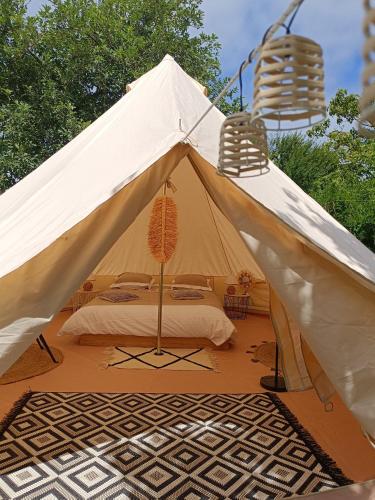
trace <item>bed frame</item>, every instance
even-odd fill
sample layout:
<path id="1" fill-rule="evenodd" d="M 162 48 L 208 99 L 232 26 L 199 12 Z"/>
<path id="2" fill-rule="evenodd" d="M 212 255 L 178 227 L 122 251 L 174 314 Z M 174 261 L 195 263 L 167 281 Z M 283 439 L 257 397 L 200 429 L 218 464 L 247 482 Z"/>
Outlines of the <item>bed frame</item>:
<path id="1" fill-rule="evenodd" d="M 98 335 L 90 334 L 83 334 L 78 337 L 78 342 L 80 345 L 91 346 L 111 346 L 134 347 L 156 347 L 156 337 L 147 337 L 127 335 L 118 335 L 102 334 Z M 229 339 L 219 346 L 216 345 L 206 338 L 191 338 L 183 337 L 179 338 L 175 337 L 164 337 L 162 340 L 162 347 L 167 348 L 209 348 L 217 350 L 229 350 L 233 344 L 233 340 Z"/>

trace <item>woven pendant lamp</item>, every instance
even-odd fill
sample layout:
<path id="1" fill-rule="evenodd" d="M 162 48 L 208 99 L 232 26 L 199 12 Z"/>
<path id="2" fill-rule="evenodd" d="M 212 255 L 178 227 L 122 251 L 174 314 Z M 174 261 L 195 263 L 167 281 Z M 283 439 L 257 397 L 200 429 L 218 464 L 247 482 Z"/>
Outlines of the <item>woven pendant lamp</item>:
<path id="1" fill-rule="evenodd" d="M 363 52 L 365 63 L 365 67 L 362 74 L 363 90 L 360 102 L 360 133 L 365 136 L 371 137 L 375 137 L 375 132 L 366 127 L 366 123 L 375 126 L 375 3 L 368 0 L 364 0 L 365 14 L 364 24 L 363 26 L 366 39 L 364 46 Z"/>
<path id="2" fill-rule="evenodd" d="M 256 120 L 252 121 L 252 117 L 251 113 L 241 112 L 228 117 L 224 122 L 221 129 L 218 170 L 220 174 L 238 177 L 254 169 L 260 169 L 267 166 L 268 160 L 268 152 L 266 131 L 262 120 Z"/>
<path id="3" fill-rule="evenodd" d="M 263 118 L 267 130 L 295 130 L 308 127 L 319 122 L 325 117 L 326 111 L 324 92 L 324 82 L 322 48 L 316 43 L 308 38 L 288 33 L 284 36 L 266 41 L 261 48 L 255 70 L 253 102 L 253 119 Z"/>

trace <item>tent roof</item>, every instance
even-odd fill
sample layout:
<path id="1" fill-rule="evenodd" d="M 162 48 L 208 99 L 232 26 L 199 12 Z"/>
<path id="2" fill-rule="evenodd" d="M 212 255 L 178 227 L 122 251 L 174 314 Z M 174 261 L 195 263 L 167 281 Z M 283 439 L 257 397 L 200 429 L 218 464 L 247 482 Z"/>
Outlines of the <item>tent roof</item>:
<path id="1" fill-rule="evenodd" d="M 0 230 L 2 249 L 0 267 L 0 276 L 6 275 L 36 255 L 138 176 L 182 139 L 186 132 L 209 105 L 209 101 L 202 91 L 170 56 L 166 56 L 161 63 L 146 74 L 133 89 L 85 130 L 28 176 L 6 192 L 0 198 Z M 374 255 L 270 161 L 268 173 L 230 180 L 297 233 L 299 237 L 357 278 L 363 278 L 368 282 L 375 283 Z M 199 154 L 213 166 L 217 163 L 219 130 L 225 117 L 214 107 L 187 140 Z M 30 224 L 33 228 L 33 234 L 29 232 Z"/>
<path id="2" fill-rule="evenodd" d="M 132 82 L 126 85 L 126 92 L 129 92 L 141 83 L 147 83 L 147 82 L 150 77 L 152 78 L 152 72 L 153 72 L 155 68 L 154 68 L 144 74 L 140 77 Z M 190 78 L 192 84 L 195 86 L 206 96 L 208 95 L 207 88 L 199 83 L 199 82 L 188 75 L 186 73 L 186 76 Z M 173 57 L 167 54 L 164 58 L 163 61 L 168 61 L 166 60 L 174 61 Z"/>

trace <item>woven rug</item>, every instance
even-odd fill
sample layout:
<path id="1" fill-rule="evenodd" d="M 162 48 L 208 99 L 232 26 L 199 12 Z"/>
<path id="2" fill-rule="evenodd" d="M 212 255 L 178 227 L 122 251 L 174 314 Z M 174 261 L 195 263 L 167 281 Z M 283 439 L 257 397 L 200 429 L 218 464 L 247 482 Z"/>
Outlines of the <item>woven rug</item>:
<path id="1" fill-rule="evenodd" d="M 2 423 L 2 437 L 0 441 L 0 499 L 156 499 L 222 499 L 226 498 L 271 499 L 320 491 L 351 483 L 320 448 L 276 395 L 270 393 L 256 394 L 176 394 L 56 393 L 35 393 L 27 393 Z"/>
<path id="2" fill-rule="evenodd" d="M 32 344 L 10 368 L 0 378 L 0 384 L 7 384 L 34 377 L 47 372 L 56 368 L 63 362 L 63 353 L 58 349 L 50 346 L 50 348 L 54 355 L 54 356 L 58 363 L 53 362 L 46 350 L 42 350 L 38 345 Z"/>
<path id="3" fill-rule="evenodd" d="M 204 349 L 190 349 L 174 348 L 162 349 L 162 355 L 155 355 L 156 348 L 126 347 L 110 347 L 107 351 L 109 358 L 104 366 L 108 368 L 112 367 L 126 369 L 156 369 L 205 371 L 214 369 L 213 361 L 211 355 Z"/>

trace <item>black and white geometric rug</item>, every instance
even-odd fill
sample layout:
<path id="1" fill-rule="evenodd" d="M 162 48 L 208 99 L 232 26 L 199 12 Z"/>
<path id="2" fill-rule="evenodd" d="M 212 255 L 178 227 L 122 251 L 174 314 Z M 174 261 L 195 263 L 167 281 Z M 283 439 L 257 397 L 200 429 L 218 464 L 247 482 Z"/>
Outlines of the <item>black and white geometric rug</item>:
<path id="1" fill-rule="evenodd" d="M 2 423 L 0 442 L 0 499 L 7 499 L 190 499 L 272 499 L 320 491 L 351 483 L 299 424 L 284 404 L 273 394 L 129 394 L 107 393 L 35 393 L 27 393 Z"/>

